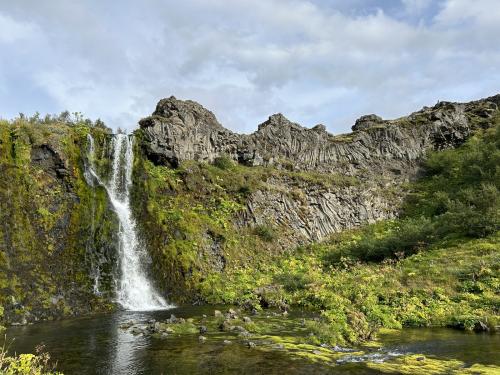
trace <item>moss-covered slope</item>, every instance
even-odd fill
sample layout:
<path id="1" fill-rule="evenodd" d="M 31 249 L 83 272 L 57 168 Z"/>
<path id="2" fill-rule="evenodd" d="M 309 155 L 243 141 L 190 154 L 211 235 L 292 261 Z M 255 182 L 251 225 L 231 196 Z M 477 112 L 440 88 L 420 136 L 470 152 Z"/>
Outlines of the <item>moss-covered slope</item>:
<path id="1" fill-rule="evenodd" d="M 116 230 L 116 221 L 103 188 L 89 186 L 84 179 L 84 165 L 87 147 L 87 134 L 92 132 L 97 144 L 103 144 L 109 135 L 103 127 L 92 127 L 83 122 L 66 123 L 55 119 L 44 121 L 21 118 L 13 121 L 0 121 L 0 304 L 4 310 L 4 319 L 9 323 L 22 323 L 66 315 L 75 315 L 108 308 L 108 301 L 112 290 L 109 267 L 116 263 L 113 237 Z M 99 296 L 94 290 L 96 272 L 100 272 Z"/>

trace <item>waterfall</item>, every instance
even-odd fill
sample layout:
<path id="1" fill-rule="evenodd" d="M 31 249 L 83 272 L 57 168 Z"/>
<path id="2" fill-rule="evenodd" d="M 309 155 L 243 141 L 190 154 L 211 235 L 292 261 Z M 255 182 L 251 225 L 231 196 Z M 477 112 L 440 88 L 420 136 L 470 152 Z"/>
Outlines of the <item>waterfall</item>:
<path id="1" fill-rule="evenodd" d="M 113 151 L 111 176 L 108 182 L 104 184 L 90 162 L 90 172 L 97 182 L 105 188 L 119 221 L 118 243 L 120 276 L 117 282 L 117 302 L 126 309 L 136 311 L 162 309 L 171 307 L 166 302 L 157 292 L 149 281 L 142 265 L 147 261 L 148 257 L 139 241 L 136 224 L 131 211 L 129 190 L 132 182 L 133 154 L 133 138 L 124 134 L 118 134 L 113 137 L 112 144 Z"/>
<path id="2" fill-rule="evenodd" d="M 95 157 L 95 151 L 94 140 L 89 133 L 87 136 L 88 145 L 87 152 L 87 157 L 84 164 L 84 176 L 88 185 L 92 186 L 91 215 L 91 241 L 87 241 L 87 254 L 95 253 L 94 237 L 96 232 L 95 227 L 95 182 L 97 178 L 94 171 L 95 171 L 94 161 Z M 94 295 L 101 295 L 100 286 L 100 265 L 98 260 L 96 261 L 95 257 L 90 256 L 91 268 L 90 275 L 94 282 L 93 285 Z"/>

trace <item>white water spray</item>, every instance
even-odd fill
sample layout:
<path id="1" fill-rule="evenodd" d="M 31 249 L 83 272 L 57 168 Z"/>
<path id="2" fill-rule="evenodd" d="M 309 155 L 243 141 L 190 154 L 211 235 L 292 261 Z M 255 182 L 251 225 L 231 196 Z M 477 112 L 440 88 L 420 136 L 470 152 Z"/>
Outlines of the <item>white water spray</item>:
<path id="1" fill-rule="evenodd" d="M 113 139 L 113 153 L 111 177 L 108 183 L 103 183 L 97 174 L 91 162 L 90 170 L 98 183 L 104 186 L 118 218 L 120 226 L 118 235 L 119 239 L 120 277 L 117 283 L 117 302 L 127 310 L 140 311 L 163 309 L 171 307 L 157 292 L 148 279 L 142 266 L 147 256 L 138 239 L 136 224 L 131 211 L 129 192 L 131 181 L 133 162 L 133 138 L 123 134 L 116 134 Z"/>
<path id="2" fill-rule="evenodd" d="M 95 180 L 99 181 L 95 173 L 95 169 L 94 165 L 95 153 L 94 141 L 91 135 L 89 133 L 87 136 L 88 143 L 87 156 L 85 163 L 84 176 L 87 182 L 92 188 L 91 215 L 91 230 L 92 242 L 87 244 L 87 250 L 90 252 L 95 251 L 93 240 L 95 233 Z M 97 261 L 92 257 L 90 258 L 91 264 L 91 271 L 90 275 L 94 281 L 93 285 L 94 295 L 101 295 L 100 286 L 100 266 L 98 261 Z"/>

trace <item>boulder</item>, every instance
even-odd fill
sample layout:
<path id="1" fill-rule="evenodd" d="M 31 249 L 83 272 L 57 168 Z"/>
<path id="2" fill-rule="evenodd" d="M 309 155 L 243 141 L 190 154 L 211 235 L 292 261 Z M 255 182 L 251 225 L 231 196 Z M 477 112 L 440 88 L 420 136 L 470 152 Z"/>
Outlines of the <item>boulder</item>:
<path id="1" fill-rule="evenodd" d="M 374 114 L 368 114 L 370 115 L 365 115 L 356 120 L 355 125 L 352 126 L 352 130 L 355 131 L 365 130 L 372 127 L 381 125 L 384 122 L 382 118 Z"/>

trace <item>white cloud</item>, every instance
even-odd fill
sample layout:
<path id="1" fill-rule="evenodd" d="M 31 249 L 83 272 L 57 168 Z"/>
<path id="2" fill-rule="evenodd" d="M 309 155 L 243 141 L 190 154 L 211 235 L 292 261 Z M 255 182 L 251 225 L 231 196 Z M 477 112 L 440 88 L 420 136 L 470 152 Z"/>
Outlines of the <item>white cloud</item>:
<path id="1" fill-rule="evenodd" d="M 500 50 L 494 47 L 500 31 L 500 11 L 493 0 L 464 1 L 448 0 L 437 7 L 428 0 L 402 0 L 398 9 L 377 7 L 376 1 L 355 2 L 357 8 L 350 13 L 347 1 L 299 0 L 236 1 L 220 0 L 186 0 L 182 2 L 153 0 L 112 2 L 47 0 L 42 4 L 20 0 L 0 5 L 0 30 L 9 29 L 0 39 L 23 38 L 23 43 L 9 43 L 0 59 L 1 83 L 9 89 L 0 93 L 0 112 L 13 115 L 22 109 L 16 107 L 30 105 L 33 111 L 54 111 L 66 108 L 102 118 L 114 126 L 132 128 L 138 119 L 152 111 L 158 99 L 171 95 L 196 100 L 215 112 L 223 124 L 237 130 L 248 132 L 273 112 L 282 112 L 293 120 L 309 125 L 323 122 L 334 132 L 346 132 L 357 116 L 374 111 L 385 116 L 398 116 L 440 99 L 464 100 L 495 93 L 500 84 Z M 414 22 L 397 14 L 416 13 L 426 22 Z M 4 17 L 12 26 L 1 25 Z"/>
<path id="2" fill-rule="evenodd" d="M 14 20 L 13 18 L 1 13 L 0 14 L 0 44 L 6 43 L 11 43 L 20 42 L 24 39 L 32 37 L 36 30 L 36 29 L 32 24 Z"/>

